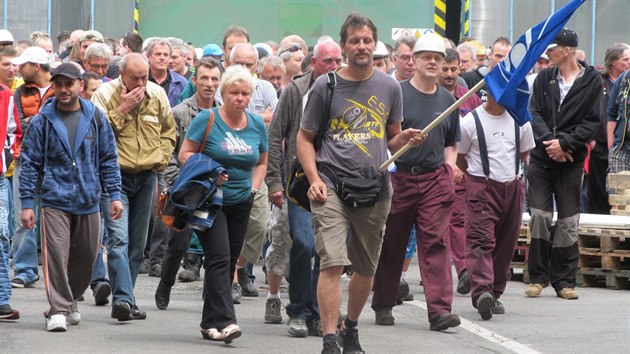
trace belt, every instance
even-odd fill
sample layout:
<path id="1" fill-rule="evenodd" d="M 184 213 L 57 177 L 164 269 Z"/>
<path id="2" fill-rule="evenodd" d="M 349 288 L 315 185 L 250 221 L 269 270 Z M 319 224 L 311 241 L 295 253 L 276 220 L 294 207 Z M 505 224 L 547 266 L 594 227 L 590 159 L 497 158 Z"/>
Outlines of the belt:
<path id="1" fill-rule="evenodd" d="M 433 172 L 439 168 L 440 167 L 434 167 L 432 168 L 424 166 L 411 166 L 401 165 L 396 167 L 398 170 L 410 173 L 414 175 L 422 175 Z"/>

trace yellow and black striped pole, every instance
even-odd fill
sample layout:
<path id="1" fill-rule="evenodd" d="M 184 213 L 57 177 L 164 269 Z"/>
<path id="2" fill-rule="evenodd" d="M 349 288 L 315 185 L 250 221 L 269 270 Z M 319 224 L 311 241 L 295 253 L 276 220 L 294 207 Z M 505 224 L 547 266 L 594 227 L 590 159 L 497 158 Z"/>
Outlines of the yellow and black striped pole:
<path id="1" fill-rule="evenodd" d="M 434 32 L 444 37 L 446 36 L 446 0 L 435 0 L 434 27 Z"/>
<path id="2" fill-rule="evenodd" d="M 461 36 L 462 38 L 471 36 L 470 35 L 470 0 L 462 0 L 463 5 L 462 8 L 462 31 Z"/>
<path id="3" fill-rule="evenodd" d="M 141 0 L 134 0 L 134 12 L 133 31 L 136 33 L 138 33 L 139 29 L 139 1 Z"/>

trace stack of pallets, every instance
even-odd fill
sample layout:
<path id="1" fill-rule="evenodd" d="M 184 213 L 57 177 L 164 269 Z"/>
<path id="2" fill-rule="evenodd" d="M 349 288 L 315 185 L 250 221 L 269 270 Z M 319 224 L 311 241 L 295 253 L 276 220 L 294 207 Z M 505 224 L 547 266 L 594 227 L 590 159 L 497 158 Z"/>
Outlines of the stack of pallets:
<path id="1" fill-rule="evenodd" d="M 621 289 L 630 289 L 630 230 L 618 229 L 610 229 L 590 227 L 580 227 L 578 231 L 579 259 L 577 279 L 579 285 L 584 286 L 604 286 L 608 288 Z"/>

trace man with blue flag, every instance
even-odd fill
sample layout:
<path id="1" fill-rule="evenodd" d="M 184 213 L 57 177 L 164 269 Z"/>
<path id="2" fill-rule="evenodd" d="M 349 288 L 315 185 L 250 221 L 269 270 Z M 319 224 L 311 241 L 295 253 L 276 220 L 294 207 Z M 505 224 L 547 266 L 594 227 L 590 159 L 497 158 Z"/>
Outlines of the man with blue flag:
<path id="1" fill-rule="evenodd" d="M 596 70 L 575 57 L 578 40 L 577 33 L 564 28 L 546 50 L 552 66 L 540 72 L 534 83 L 530 107 L 536 147 L 531 153 L 531 162 L 528 167 L 530 220 L 531 240 L 528 263 L 531 282 L 526 289 L 526 296 L 537 297 L 550 282 L 559 297 L 566 299 L 577 299 L 579 294 L 575 291 L 577 266 L 579 257 L 577 239 L 584 161 L 587 155 L 586 145 L 593 137 L 602 119 L 603 109 L 603 85 L 601 77 Z M 553 236 L 551 230 L 554 203 L 558 213 Z"/>

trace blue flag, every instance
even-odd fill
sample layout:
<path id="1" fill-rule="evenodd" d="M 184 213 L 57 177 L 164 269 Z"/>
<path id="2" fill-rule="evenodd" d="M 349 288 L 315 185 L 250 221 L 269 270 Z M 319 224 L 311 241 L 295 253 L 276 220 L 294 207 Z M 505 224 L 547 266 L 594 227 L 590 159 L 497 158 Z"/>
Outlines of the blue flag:
<path id="1" fill-rule="evenodd" d="M 526 77 L 541 55 L 546 51 L 547 47 L 564 27 L 572 15 L 586 0 L 573 0 L 545 20 L 531 28 L 518 39 L 505 59 L 496 66 L 485 78 L 487 87 L 496 102 L 505 107 L 519 125 L 523 125 L 532 119 L 528 109 L 529 93 L 529 88 Z"/>

